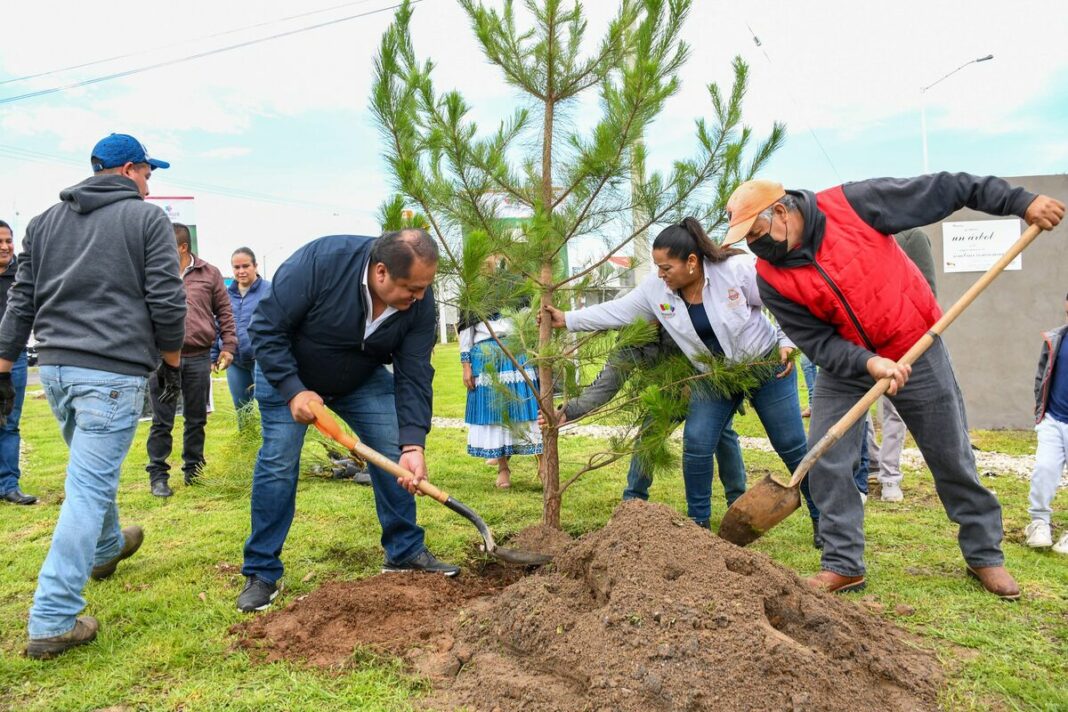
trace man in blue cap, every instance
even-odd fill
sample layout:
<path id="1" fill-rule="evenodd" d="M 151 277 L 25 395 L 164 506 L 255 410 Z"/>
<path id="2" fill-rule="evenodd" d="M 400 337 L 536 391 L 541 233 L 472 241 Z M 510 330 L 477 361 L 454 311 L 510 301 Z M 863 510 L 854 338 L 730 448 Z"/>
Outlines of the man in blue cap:
<path id="1" fill-rule="evenodd" d="M 121 465 L 133 441 L 149 375 L 154 372 L 165 395 L 175 401 L 180 390 L 179 359 L 183 341 L 186 305 L 171 224 L 161 209 L 143 202 L 153 170 L 170 164 L 150 158 L 144 146 L 130 135 L 112 134 L 95 145 L 91 159 L 94 175 L 60 193 L 60 202 L 28 222 L 15 278 L 0 328 L 0 423 L 11 411 L 16 397 L 10 373 L 33 328 L 38 342 L 41 384 L 70 450 L 63 501 L 49 551 L 42 567 L 29 618 L 27 655 L 44 659 L 95 639 L 99 623 L 91 616 L 78 616 L 86 604 L 82 591 L 88 578 L 103 579 L 114 573 L 119 562 L 133 555 L 143 542 L 143 532 L 137 525 L 120 530 L 116 498 Z"/>

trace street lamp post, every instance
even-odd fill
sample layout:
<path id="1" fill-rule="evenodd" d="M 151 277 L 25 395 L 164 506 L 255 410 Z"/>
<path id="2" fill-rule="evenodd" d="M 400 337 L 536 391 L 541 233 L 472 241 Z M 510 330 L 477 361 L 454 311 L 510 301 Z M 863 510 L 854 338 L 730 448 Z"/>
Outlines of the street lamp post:
<path id="1" fill-rule="evenodd" d="M 929 172 L 928 152 L 925 101 L 926 93 L 928 90 L 969 65 L 994 59 L 993 53 L 988 55 L 971 60 L 961 65 L 930 84 L 921 87 L 920 92 L 921 116 L 921 131 L 923 155 L 923 169 L 925 174 Z"/>

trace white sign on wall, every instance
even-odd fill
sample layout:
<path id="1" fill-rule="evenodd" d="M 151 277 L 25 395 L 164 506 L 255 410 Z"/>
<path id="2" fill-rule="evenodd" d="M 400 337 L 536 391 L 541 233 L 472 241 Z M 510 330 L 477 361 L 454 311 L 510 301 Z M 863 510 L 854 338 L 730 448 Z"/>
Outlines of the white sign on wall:
<path id="1" fill-rule="evenodd" d="M 942 224 L 944 273 L 962 272 L 985 272 L 1018 240 L 1021 234 L 1019 218 L 1010 219 L 958 222 L 946 222 Z M 1022 270 L 1022 254 L 1006 265 L 1005 270 Z"/>

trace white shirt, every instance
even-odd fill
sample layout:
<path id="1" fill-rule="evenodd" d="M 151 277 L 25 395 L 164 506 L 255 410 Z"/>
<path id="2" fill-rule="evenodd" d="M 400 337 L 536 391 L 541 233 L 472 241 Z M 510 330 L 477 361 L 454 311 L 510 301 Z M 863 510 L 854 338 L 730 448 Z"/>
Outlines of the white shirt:
<path id="1" fill-rule="evenodd" d="M 460 331 L 458 335 L 461 354 L 470 352 L 475 344 L 493 338 L 484 321 L 479 322 Z M 512 324 L 510 319 L 504 317 L 500 319 L 490 321 L 490 325 L 498 338 L 503 340 L 512 331 Z"/>
<path id="2" fill-rule="evenodd" d="M 739 362 L 764 356 L 775 346 L 790 347 L 795 346 L 776 325 L 772 324 L 762 310 L 762 303 L 756 283 L 755 258 L 749 254 L 733 256 L 721 263 L 704 262 L 703 306 L 728 362 Z M 639 318 L 656 318 L 699 371 L 707 371 L 707 367 L 699 358 L 710 353 L 692 325 L 684 301 L 666 286 L 656 274 L 652 274 L 640 283 L 629 293 L 612 301 L 565 313 L 566 327 L 571 331 L 596 331 L 619 328 Z"/>
<path id="3" fill-rule="evenodd" d="M 387 306 L 379 316 L 375 319 L 372 318 L 373 312 L 373 302 L 368 281 L 368 273 L 370 269 L 370 264 L 364 272 L 362 282 L 366 299 L 367 309 L 364 336 L 365 341 L 376 331 L 387 318 L 398 311 L 395 307 Z"/>

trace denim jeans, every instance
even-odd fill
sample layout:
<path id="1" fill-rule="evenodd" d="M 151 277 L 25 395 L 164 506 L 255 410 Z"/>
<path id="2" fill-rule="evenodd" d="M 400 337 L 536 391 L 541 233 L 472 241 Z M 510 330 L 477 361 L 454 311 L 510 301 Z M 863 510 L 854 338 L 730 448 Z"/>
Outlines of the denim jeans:
<path id="1" fill-rule="evenodd" d="M 972 567 L 1000 566 L 1004 560 L 1000 545 L 1003 533 L 1000 505 L 995 495 L 985 488 L 979 480 L 968 434 L 964 404 L 946 349 L 941 339 L 936 338 L 933 344 L 914 364 L 907 384 L 898 394 L 890 398 L 918 445 L 933 475 L 937 493 L 949 518 L 959 525 L 958 543 L 966 561 Z M 858 422 L 815 463 L 809 475 L 812 495 L 821 512 L 820 531 L 825 543 L 820 568 L 847 576 L 864 575 L 864 507 L 854 485 L 853 472 L 862 436 L 862 424 Z M 819 376 L 810 434 L 813 444 L 872 387 L 871 377 L 841 378 L 825 370 Z"/>
<path id="2" fill-rule="evenodd" d="M 11 373 L 12 382 L 15 392 L 15 398 L 13 408 L 0 432 L 0 497 L 18 488 L 20 474 L 19 458 L 20 452 L 20 434 L 19 423 L 24 401 L 27 381 L 27 355 L 24 350 L 14 362 Z"/>
<path id="3" fill-rule="evenodd" d="M 212 362 L 208 353 L 195 356 L 183 356 L 181 360 L 183 423 L 183 469 L 186 475 L 195 475 L 204 462 L 205 427 L 207 422 L 207 412 Z M 146 468 L 151 481 L 168 480 L 170 466 L 167 461 L 172 452 L 173 441 L 172 432 L 174 427 L 177 404 L 167 404 L 159 400 L 160 393 L 154 377 L 149 384 L 152 401 L 153 419 L 147 443 L 149 462 Z"/>
<path id="4" fill-rule="evenodd" d="M 701 386 L 693 388 L 684 432 L 683 445 L 683 472 L 689 516 L 696 521 L 709 520 L 711 511 L 710 501 L 713 470 L 713 453 L 723 431 L 743 399 L 742 393 L 726 399 Z M 801 418 L 796 376 L 792 374 L 784 378 L 771 377 L 748 396 L 762 423 L 773 446 L 788 470 L 792 472 L 802 460 L 807 450 L 805 431 Z M 776 375 L 782 372 L 781 366 Z"/>
<path id="5" fill-rule="evenodd" d="M 719 477 L 724 489 L 727 508 L 746 491 L 746 473 L 738 435 L 732 428 L 733 416 L 723 430 L 715 451 L 715 461 L 719 468 Z M 623 500 L 637 499 L 648 500 L 652 478 L 641 464 L 640 459 L 634 455 L 631 459 L 627 477 L 627 486 L 623 493 Z"/>
<path id="6" fill-rule="evenodd" d="M 288 404 L 263 375 L 258 365 L 255 369 L 255 395 L 261 413 L 262 443 L 254 468 L 251 503 L 251 532 L 245 544 L 243 573 L 273 583 L 280 579 L 284 569 L 280 555 L 294 517 L 301 450 L 308 426 L 297 422 L 292 418 Z M 393 377 L 385 367 L 378 367 L 375 373 L 356 390 L 344 396 L 326 399 L 326 405 L 340 416 L 368 446 L 394 461 L 399 460 L 400 452 Z M 369 467 L 378 517 L 382 529 L 381 542 L 389 562 L 402 564 L 425 550 L 423 529 L 416 524 L 416 499 L 400 486 L 393 476 L 370 463 Z"/>
<path id="7" fill-rule="evenodd" d="M 254 402 L 254 361 L 244 364 L 232 363 L 226 370 L 227 381 L 237 418 L 238 428 L 241 429 L 245 425 L 246 413 L 245 409 L 249 403 Z"/>
<path id="8" fill-rule="evenodd" d="M 145 398 L 146 378 L 69 366 L 42 366 L 40 372 L 42 385 L 70 452 L 65 483 L 65 495 L 49 550 L 39 575 L 38 584 L 29 618 L 29 638 L 46 638 L 66 633 L 74 627 L 76 616 L 87 604 L 81 594 L 93 566 L 103 564 L 118 555 L 124 543 L 120 528 L 116 497 L 121 465 L 131 446 Z"/>
<path id="9" fill-rule="evenodd" d="M 818 371 L 816 366 L 806 355 L 802 354 L 800 358 L 800 369 L 804 378 L 808 397 L 808 402 L 811 404 L 817 379 Z"/>

